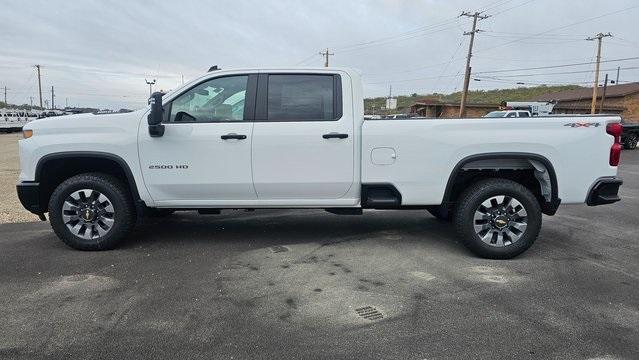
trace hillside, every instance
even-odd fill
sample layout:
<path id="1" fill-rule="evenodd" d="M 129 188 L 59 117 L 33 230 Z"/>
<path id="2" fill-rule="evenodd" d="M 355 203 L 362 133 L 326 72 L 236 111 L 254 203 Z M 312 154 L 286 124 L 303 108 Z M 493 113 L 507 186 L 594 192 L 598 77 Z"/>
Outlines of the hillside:
<path id="1" fill-rule="evenodd" d="M 537 96 L 547 93 L 575 89 L 580 87 L 576 85 L 554 86 L 542 86 L 533 87 L 524 87 L 508 89 L 480 90 L 469 91 L 468 99 L 468 103 L 479 103 L 498 104 L 502 101 L 526 101 Z M 414 94 L 406 96 L 397 96 L 398 102 L 398 109 L 389 111 L 380 110 L 385 104 L 385 97 L 367 98 L 364 102 L 366 114 L 374 111 L 377 113 L 399 113 L 408 112 L 411 105 L 420 99 L 427 97 L 437 99 L 443 102 L 459 102 L 461 98 L 461 92 L 456 92 L 451 94 L 428 94 L 424 95 Z"/>

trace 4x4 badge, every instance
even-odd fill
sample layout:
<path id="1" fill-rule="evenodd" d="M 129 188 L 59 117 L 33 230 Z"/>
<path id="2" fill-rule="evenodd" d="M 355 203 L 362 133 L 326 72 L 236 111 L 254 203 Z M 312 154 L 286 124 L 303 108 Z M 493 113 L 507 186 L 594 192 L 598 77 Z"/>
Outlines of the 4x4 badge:
<path id="1" fill-rule="evenodd" d="M 586 128 L 591 127 L 596 127 L 600 126 L 600 123 L 568 123 L 563 126 L 568 126 L 573 128 L 586 127 Z"/>

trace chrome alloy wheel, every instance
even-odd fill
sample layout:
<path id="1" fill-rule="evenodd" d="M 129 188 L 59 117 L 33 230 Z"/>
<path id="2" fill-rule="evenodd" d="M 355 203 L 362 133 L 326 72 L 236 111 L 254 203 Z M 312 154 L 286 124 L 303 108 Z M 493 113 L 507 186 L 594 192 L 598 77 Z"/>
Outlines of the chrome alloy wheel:
<path id="1" fill-rule="evenodd" d="M 114 222 L 114 209 L 112 203 L 104 194 L 92 189 L 81 189 L 70 194 L 65 200 L 63 204 L 62 211 L 63 222 L 72 233 L 81 238 L 89 240 L 104 236 L 112 229 Z"/>
<path id="2" fill-rule="evenodd" d="M 523 205 L 517 200 L 512 197 L 503 195 L 498 195 L 490 198 L 481 203 L 475 212 L 474 217 L 474 228 L 475 232 L 483 242 L 489 245 L 499 247 L 504 247 L 512 244 L 518 241 L 525 232 L 527 225 L 527 212 Z"/>

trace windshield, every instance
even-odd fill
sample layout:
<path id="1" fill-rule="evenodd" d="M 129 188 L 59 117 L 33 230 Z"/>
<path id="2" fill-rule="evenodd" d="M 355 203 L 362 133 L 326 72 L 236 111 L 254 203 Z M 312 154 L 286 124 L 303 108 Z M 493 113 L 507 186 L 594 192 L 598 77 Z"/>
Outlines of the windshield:
<path id="1" fill-rule="evenodd" d="M 506 116 L 506 112 L 504 111 L 494 111 L 485 115 L 484 117 L 493 118 L 505 117 Z"/>

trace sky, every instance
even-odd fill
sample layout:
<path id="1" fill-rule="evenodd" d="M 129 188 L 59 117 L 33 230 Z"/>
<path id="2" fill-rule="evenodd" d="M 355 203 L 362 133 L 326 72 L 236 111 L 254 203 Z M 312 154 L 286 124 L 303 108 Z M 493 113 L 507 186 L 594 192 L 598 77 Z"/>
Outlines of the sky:
<path id="1" fill-rule="evenodd" d="M 15 104 L 38 103 L 38 88 L 35 64 L 41 64 L 43 98 L 50 100 L 51 86 L 55 86 L 56 106 L 83 106 L 114 109 L 143 107 L 150 92 L 146 80 L 156 79 L 154 90 L 171 90 L 204 73 L 213 64 L 222 68 L 279 66 L 323 66 L 323 59 L 319 52 L 327 48 L 335 55 L 329 57 L 330 65 L 357 68 L 362 74 L 366 97 L 387 95 L 391 86 L 393 94 L 448 93 L 461 90 L 469 37 L 462 34 L 471 29 L 473 19 L 459 15 L 464 11 L 479 11 L 491 16 L 479 22 L 473 54 L 471 90 L 559 84 L 592 85 L 597 42 L 585 39 L 601 32 L 614 35 L 603 39 L 601 77 L 608 72 L 613 80 L 620 66 L 620 83 L 639 80 L 639 0 L 477 0 L 372 0 L 368 1 L 310 0 L 254 0 L 179 1 L 3 0 L 0 6 L 0 87 L 7 87 L 7 101 Z"/>

